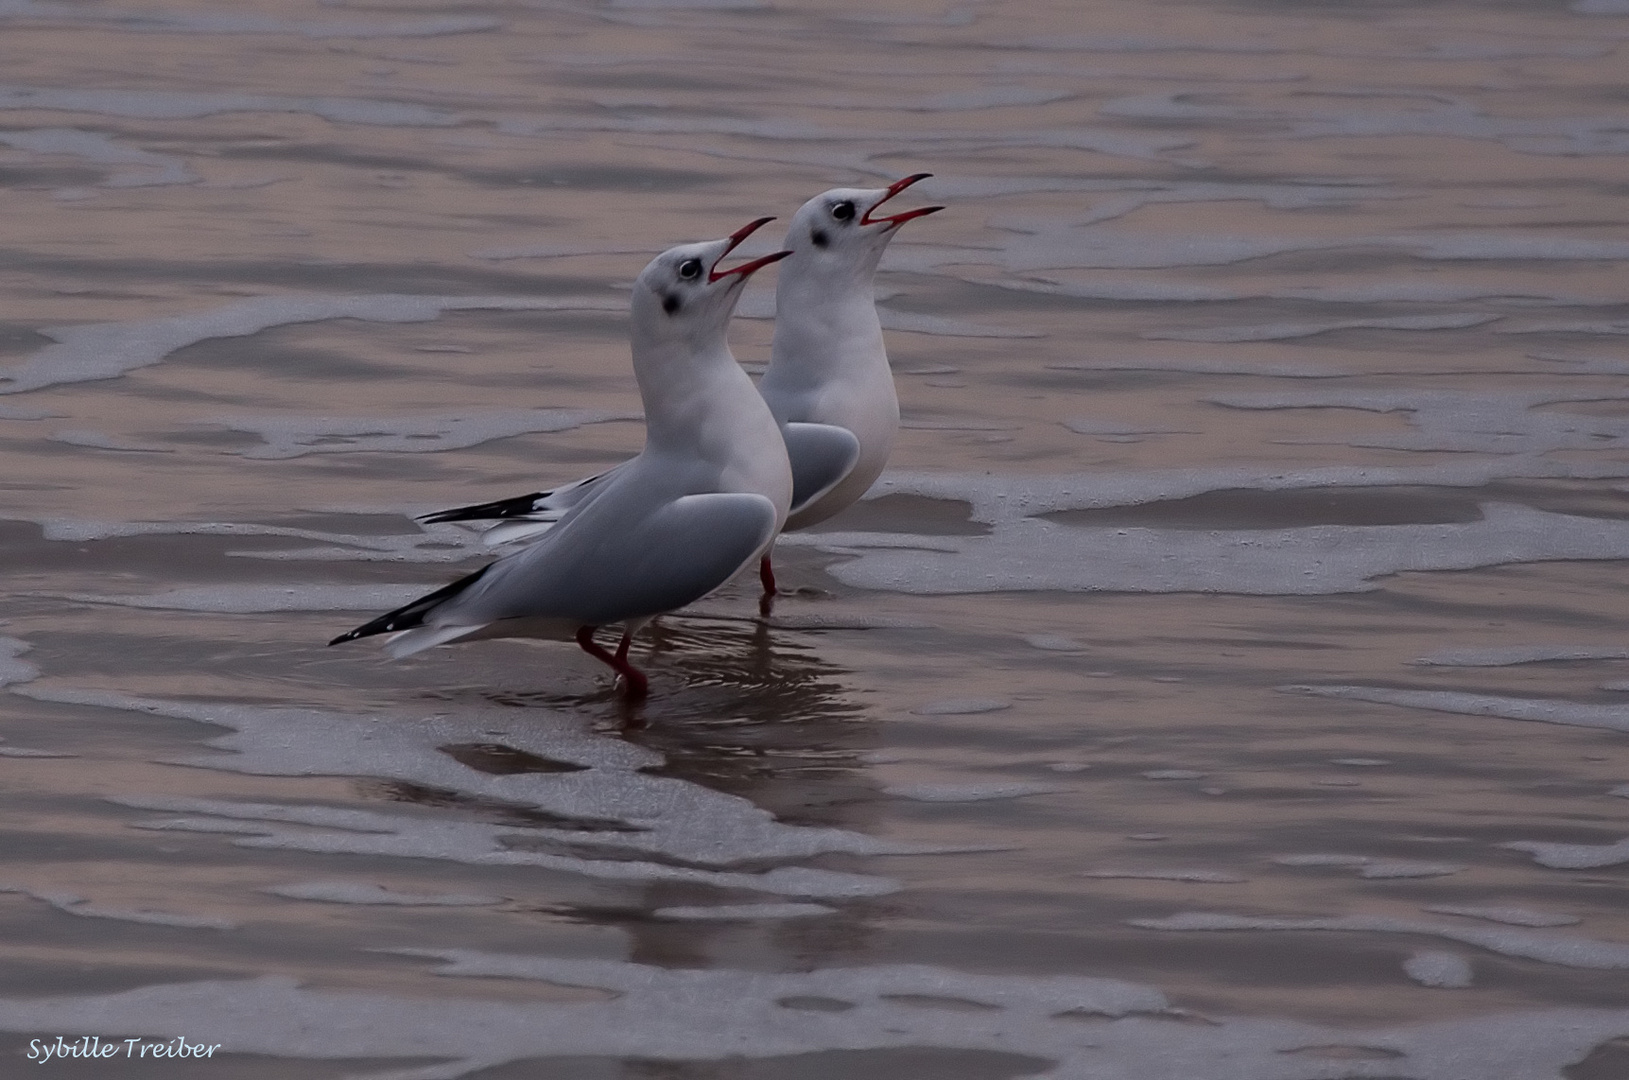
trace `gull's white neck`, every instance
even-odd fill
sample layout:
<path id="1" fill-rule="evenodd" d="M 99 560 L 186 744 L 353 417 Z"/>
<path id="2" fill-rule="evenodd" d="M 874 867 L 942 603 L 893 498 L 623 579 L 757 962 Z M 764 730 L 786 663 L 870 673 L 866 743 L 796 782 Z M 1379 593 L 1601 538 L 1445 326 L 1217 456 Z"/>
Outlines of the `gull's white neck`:
<path id="1" fill-rule="evenodd" d="M 777 423 L 745 371 L 738 365 L 721 333 L 704 337 L 634 338 L 634 367 L 646 414 L 646 456 L 696 467 L 693 474 L 710 490 L 762 493 L 776 503 L 783 521 L 791 494 L 791 477 Z"/>
<path id="2" fill-rule="evenodd" d="M 834 380 L 851 381 L 888 375 L 887 358 L 870 280 L 836 283 L 828 280 L 784 274 L 778 287 L 771 364 L 762 382 L 766 392 L 807 390 Z"/>
<path id="3" fill-rule="evenodd" d="M 634 368 L 646 414 L 647 442 L 666 451 L 692 447 L 712 419 L 739 409 L 744 398 L 753 391 L 750 380 L 736 362 L 722 334 L 698 341 L 686 338 L 642 342 L 635 340 Z"/>

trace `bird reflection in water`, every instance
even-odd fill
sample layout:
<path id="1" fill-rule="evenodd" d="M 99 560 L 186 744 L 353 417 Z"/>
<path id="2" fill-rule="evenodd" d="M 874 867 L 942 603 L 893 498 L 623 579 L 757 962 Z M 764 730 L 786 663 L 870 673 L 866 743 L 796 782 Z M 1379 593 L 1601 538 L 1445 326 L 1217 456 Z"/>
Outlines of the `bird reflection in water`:
<path id="1" fill-rule="evenodd" d="M 667 617 L 647 631 L 647 664 L 682 687 L 632 703 L 608 689 L 568 702 L 555 696 L 548 703 L 598 711 L 600 728 L 620 727 L 624 739 L 662 754 L 664 763 L 641 770 L 744 798 L 789 825 L 874 833 L 884 800 L 861 758 L 880 744 L 872 710 L 854 698 L 849 672 L 821 658 L 818 633 L 777 629 L 756 619 Z M 657 913 L 678 909 L 706 910 L 724 904 L 755 910 L 802 899 L 675 881 L 648 882 L 623 901 L 547 905 L 536 912 L 542 917 L 618 927 L 627 936 L 630 961 L 663 966 L 709 966 L 719 949 L 753 955 L 771 967 L 855 963 L 867 956 L 880 897 L 821 898 L 813 916 L 785 918 L 671 919 Z M 872 873 L 868 861 L 828 854 L 814 861 L 825 868 Z M 754 860 L 733 870 L 766 870 L 777 864 L 772 860 Z M 524 706 L 524 697 L 511 695 L 505 703 Z"/>
<path id="2" fill-rule="evenodd" d="M 630 701 L 606 681 L 585 692 L 469 686 L 460 689 L 422 692 L 420 696 L 452 703 L 471 700 L 517 709 L 551 709 L 588 717 L 596 731 L 621 737 L 662 755 L 664 762 L 641 771 L 691 782 L 722 792 L 746 797 L 791 824 L 853 827 L 842 812 L 820 809 L 848 801 L 860 779 L 861 756 L 879 744 L 866 706 L 855 699 L 845 670 L 819 657 L 819 632 L 777 629 L 759 620 L 708 613 L 666 617 L 649 626 L 639 661 L 650 669 L 659 692 L 642 701 Z M 560 771 L 558 763 L 531 762 L 527 755 L 495 738 L 491 743 L 441 748 L 467 766 L 489 773 Z"/>

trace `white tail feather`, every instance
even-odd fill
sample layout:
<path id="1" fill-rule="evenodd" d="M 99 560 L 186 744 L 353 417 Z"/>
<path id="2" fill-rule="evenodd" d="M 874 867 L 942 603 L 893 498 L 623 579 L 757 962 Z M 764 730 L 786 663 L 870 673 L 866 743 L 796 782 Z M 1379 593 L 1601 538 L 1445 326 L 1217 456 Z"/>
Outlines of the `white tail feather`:
<path id="1" fill-rule="evenodd" d="M 533 540 L 549 531 L 557 523 L 553 520 L 540 521 L 532 519 L 519 519 L 497 525 L 482 534 L 482 543 L 490 548 L 516 542 Z"/>
<path id="2" fill-rule="evenodd" d="M 486 624 L 472 625 L 430 626 L 413 628 L 394 635 L 388 640 L 387 649 L 394 659 L 400 659 L 439 645 L 454 641 L 484 629 Z"/>

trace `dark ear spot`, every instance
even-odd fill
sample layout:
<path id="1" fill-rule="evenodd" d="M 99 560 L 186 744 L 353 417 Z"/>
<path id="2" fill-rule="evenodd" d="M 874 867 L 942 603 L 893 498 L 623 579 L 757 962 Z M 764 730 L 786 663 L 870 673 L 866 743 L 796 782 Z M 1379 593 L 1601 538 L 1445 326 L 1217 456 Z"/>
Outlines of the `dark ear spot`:
<path id="1" fill-rule="evenodd" d="M 829 243 L 829 237 L 823 230 L 815 229 L 811 231 L 810 238 L 813 244 L 819 248 L 826 248 Z"/>
<path id="2" fill-rule="evenodd" d="M 663 296 L 662 304 L 663 310 L 670 315 L 674 314 L 681 306 L 681 301 L 679 297 L 673 294 L 667 294 Z"/>

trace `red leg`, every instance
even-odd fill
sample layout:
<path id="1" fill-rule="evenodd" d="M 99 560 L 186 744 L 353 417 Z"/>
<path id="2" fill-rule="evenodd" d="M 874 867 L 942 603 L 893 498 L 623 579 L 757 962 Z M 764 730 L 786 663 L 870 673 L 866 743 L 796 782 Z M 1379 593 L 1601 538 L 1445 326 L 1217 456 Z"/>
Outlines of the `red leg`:
<path id="1" fill-rule="evenodd" d="M 583 650 L 617 671 L 624 678 L 624 694 L 631 699 L 642 699 L 648 694 L 648 681 L 643 673 L 626 660 L 626 653 L 632 636 L 625 634 L 616 655 L 611 654 L 594 642 L 593 637 L 596 627 L 584 626 L 577 631 L 576 641 Z"/>
<path id="2" fill-rule="evenodd" d="M 774 596 L 777 592 L 776 580 L 772 568 L 770 555 L 766 554 L 761 558 L 760 567 L 760 578 L 765 596 Z"/>

